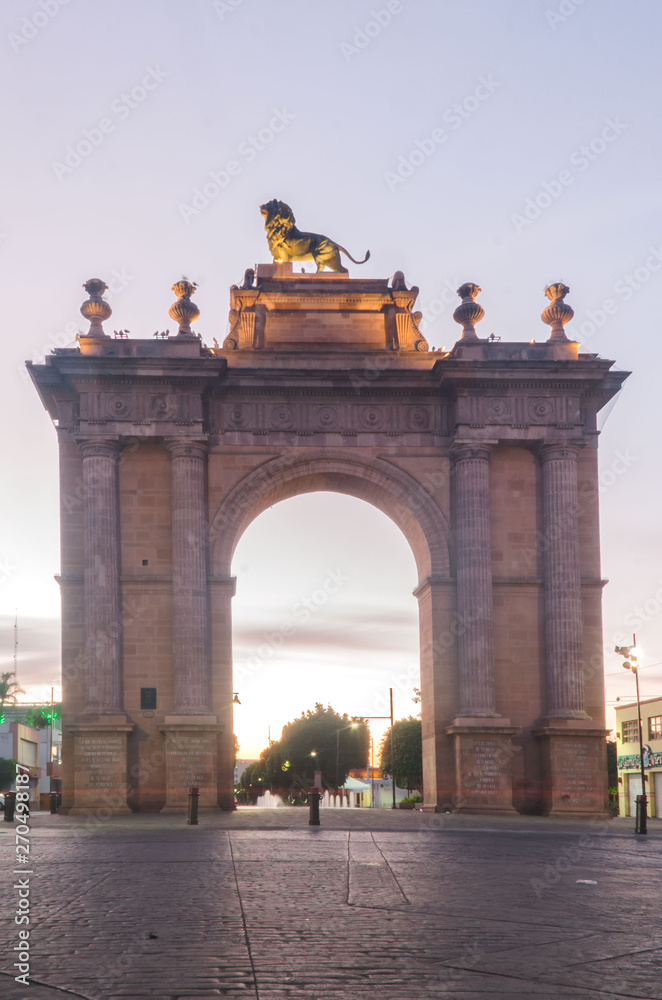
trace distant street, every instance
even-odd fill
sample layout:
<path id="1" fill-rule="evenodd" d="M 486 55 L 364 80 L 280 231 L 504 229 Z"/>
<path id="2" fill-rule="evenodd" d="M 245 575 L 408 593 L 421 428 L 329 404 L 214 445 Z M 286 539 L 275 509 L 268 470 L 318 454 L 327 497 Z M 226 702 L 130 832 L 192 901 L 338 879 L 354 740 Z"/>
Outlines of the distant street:
<path id="1" fill-rule="evenodd" d="M 0 994 L 8 1000 L 54 1000 L 68 996 L 93 1000 L 239 997 L 260 1000 L 355 998 L 418 1000 L 432 997 L 501 1000 L 595 1000 L 614 997 L 662 999 L 662 936 L 660 929 L 662 822 L 652 820 L 650 837 L 633 837 L 630 819 L 599 824 L 445 816 L 385 810 L 322 810 L 321 828 L 308 828 L 306 810 L 285 808 L 202 815 L 199 827 L 188 827 L 184 816 L 135 816 L 86 825 L 81 819 L 40 814 L 31 820 L 30 891 L 30 986 L 15 985 L 12 970 L 19 929 L 13 922 L 17 904 L 13 824 L 0 822 L 2 941 Z"/>

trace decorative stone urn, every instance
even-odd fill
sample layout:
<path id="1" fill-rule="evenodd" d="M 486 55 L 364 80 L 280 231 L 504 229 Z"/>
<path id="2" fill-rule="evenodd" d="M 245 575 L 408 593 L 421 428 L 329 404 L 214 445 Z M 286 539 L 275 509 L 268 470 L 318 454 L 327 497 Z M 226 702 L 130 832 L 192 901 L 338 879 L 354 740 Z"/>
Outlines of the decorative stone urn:
<path id="1" fill-rule="evenodd" d="M 564 325 L 568 323 L 574 315 L 574 310 L 563 301 L 571 289 L 560 281 L 545 287 L 545 295 L 550 301 L 550 305 L 542 312 L 541 317 L 544 323 L 551 327 L 551 334 L 548 342 L 570 342 L 564 331 Z"/>
<path id="2" fill-rule="evenodd" d="M 102 297 L 108 287 L 106 283 L 100 279 L 89 279 L 83 286 L 88 293 L 89 297 L 80 307 L 81 314 L 91 323 L 86 336 L 91 337 L 109 337 L 104 331 L 102 324 L 112 313 L 111 306 Z"/>
<path id="3" fill-rule="evenodd" d="M 196 304 L 192 302 L 190 297 L 198 286 L 184 278 L 172 285 L 172 291 L 177 295 L 178 299 L 169 309 L 169 316 L 179 324 L 178 337 L 194 337 L 197 335 L 192 332 L 190 324 L 199 317 L 200 311 Z"/>
<path id="4" fill-rule="evenodd" d="M 463 300 L 453 313 L 454 320 L 464 328 L 460 340 L 479 340 L 474 326 L 486 316 L 483 307 L 475 301 L 475 297 L 482 290 L 476 283 L 468 282 L 461 285 L 456 292 Z"/>

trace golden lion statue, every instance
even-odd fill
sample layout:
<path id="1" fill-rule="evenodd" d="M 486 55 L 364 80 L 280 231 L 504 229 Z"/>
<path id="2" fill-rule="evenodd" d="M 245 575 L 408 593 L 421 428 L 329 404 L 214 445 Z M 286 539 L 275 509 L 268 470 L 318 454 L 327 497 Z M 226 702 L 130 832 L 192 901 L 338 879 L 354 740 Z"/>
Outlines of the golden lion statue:
<path id="1" fill-rule="evenodd" d="M 348 274 L 348 270 L 342 265 L 340 254 L 343 253 L 356 264 L 366 263 L 370 256 L 369 250 L 362 261 L 355 260 L 344 247 L 321 235 L 299 231 L 296 227 L 294 215 L 289 205 L 274 199 L 259 208 L 265 220 L 265 227 L 269 249 L 275 262 L 314 260 L 318 271 L 323 271 L 325 267 L 332 271 Z"/>

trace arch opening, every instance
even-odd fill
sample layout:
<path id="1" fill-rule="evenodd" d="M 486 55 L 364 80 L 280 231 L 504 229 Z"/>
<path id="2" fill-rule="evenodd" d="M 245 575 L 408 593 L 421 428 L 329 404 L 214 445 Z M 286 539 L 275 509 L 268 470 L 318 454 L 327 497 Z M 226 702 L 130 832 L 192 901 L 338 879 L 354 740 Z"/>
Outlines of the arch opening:
<path id="1" fill-rule="evenodd" d="M 416 562 L 420 581 L 433 574 L 448 575 L 449 566 L 447 518 L 430 493 L 415 479 L 398 467 L 380 459 L 356 461 L 328 454 L 322 458 L 280 458 L 266 463 L 247 475 L 225 497 L 213 519 L 210 530 L 212 573 L 220 575 L 229 574 L 233 552 L 243 532 L 262 511 L 281 501 L 303 494 L 319 492 L 340 493 L 366 501 L 386 514 L 400 529 L 409 543 Z"/>
<path id="2" fill-rule="evenodd" d="M 414 686 L 419 687 L 418 608 L 412 593 L 418 579 L 415 561 L 406 538 L 391 520 L 356 498 L 320 491 L 283 500 L 254 518 L 235 548 L 232 570 L 238 581 L 233 606 L 233 689 L 239 692 L 242 705 L 234 710 L 234 729 L 240 744 L 239 759 L 254 759 L 267 744 L 268 737 L 279 739 L 283 725 L 320 702 L 343 714 L 375 716 L 388 714 L 388 688 L 394 687 L 395 718 L 417 713 L 412 698 Z M 388 729 L 388 721 L 376 720 L 371 723 L 376 764 L 382 734 Z"/>

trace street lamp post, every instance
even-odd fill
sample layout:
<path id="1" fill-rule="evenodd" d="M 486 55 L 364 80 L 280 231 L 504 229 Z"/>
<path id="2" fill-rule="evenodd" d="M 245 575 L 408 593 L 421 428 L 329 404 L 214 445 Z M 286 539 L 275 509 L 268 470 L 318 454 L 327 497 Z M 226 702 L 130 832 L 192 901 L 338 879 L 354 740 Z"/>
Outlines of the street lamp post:
<path id="1" fill-rule="evenodd" d="M 374 808 L 375 803 L 374 800 L 374 741 L 371 734 L 370 741 L 370 752 L 371 762 L 370 769 L 371 791 L 371 808 Z"/>
<path id="2" fill-rule="evenodd" d="M 626 658 L 623 664 L 624 669 L 631 669 L 635 676 L 638 720 L 641 777 L 642 781 L 642 794 L 637 805 L 641 807 L 636 809 L 635 824 L 635 834 L 647 835 L 647 808 L 646 779 L 644 757 L 643 733 L 638 674 L 638 662 L 636 652 L 636 637 L 633 633 L 633 644 L 629 647 L 615 647 L 615 651 Z"/>
<path id="3" fill-rule="evenodd" d="M 340 733 L 349 729 L 353 729 L 358 727 L 359 723 L 354 722 L 347 726 L 336 730 L 336 790 L 339 791 L 340 756 Z"/>
<path id="4" fill-rule="evenodd" d="M 395 760 L 394 755 L 394 736 L 393 729 L 394 725 L 393 702 L 393 689 L 389 688 L 390 702 L 390 716 L 362 716 L 363 719 L 390 719 L 391 728 L 390 730 L 392 769 L 394 769 Z M 391 776 L 392 782 L 392 809 L 396 809 L 395 777 L 394 772 Z"/>

